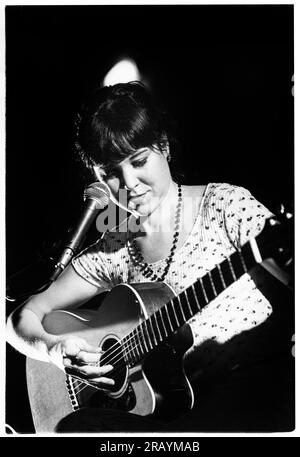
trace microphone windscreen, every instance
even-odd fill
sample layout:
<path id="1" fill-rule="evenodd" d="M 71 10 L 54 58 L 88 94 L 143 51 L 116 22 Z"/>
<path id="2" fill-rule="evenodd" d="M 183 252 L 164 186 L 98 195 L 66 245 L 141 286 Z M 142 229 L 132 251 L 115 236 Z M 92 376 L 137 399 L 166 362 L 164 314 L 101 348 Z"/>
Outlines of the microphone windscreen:
<path id="1" fill-rule="evenodd" d="M 87 187 L 84 192 L 84 199 L 92 199 L 96 201 L 99 207 L 99 209 L 102 209 L 109 204 L 109 196 L 107 188 L 105 185 L 99 182 L 94 182 Z"/>

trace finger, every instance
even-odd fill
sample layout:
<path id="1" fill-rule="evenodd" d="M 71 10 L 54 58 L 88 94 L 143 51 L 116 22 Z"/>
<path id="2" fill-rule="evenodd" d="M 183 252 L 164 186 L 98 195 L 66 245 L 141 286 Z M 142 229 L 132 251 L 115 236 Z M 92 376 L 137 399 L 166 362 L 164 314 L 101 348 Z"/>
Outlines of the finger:
<path id="1" fill-rule="evenodd" d="M 86 365 L 82 366 L 74 364 L 73 363 L 72 368 L 76 370 L 77 372 L 86 376 L 102 376 L 102 375 L 107 373 L 113 369 L 113 365 L 106 365 L 102 367 L 98 367 L 90 365 Z"/>
<path id="2" fill-rule="evenodd" d="M 97 353 L 92 353 L 81 350 L 77 355 L 76 357 L 78 361 L 85 363 L 98 363 L 100 360 L 101 354 Z"/>
<path id="3" fill-rule="evenodd" d="M 66 367 L 70 367 L 72 364 L 72 362 L 70 358 L 66 357 L 64 357 L 63 360 L 63 365 Z"/>
<path id="4" fill-rule="evenodd" d="M 85 341 L 83 341 L 81 346 L 81 350 L 88 352 L 99 354 L 99 353 L 103 353 L 102 349 L 98 346 L 95 346 L 91 345 Z"/>
<path id="5" fill-rule="evenodd" d="M 97 385 L 101 384 L 108 385 L 114 385 L 115 383 L 115 381 L 113 379 L 105 377 L 99 377 L 95 378 L 89 379 L 89 383 L 97 384 Z"/>

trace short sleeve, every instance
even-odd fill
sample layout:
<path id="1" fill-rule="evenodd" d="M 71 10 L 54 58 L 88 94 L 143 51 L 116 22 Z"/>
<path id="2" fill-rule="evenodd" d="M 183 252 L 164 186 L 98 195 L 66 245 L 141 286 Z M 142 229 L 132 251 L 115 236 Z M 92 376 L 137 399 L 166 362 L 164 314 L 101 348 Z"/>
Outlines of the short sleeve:
<path id="1" fill-rule="evenodd" d="M 274 215 L 264 206 L 264 205 L 254 198 L 248 190 L 242 187 L 236 186 L 232 186 L 229 192 L 228 190 L 225 208 L 225 226 L 229 238 L 236 248 L 240 247 L 249 239 L 257 236 L 264 227 L 266 219 Z"/>
<path id="2" fill-rule="evenodd" d="M 90 283 L 102 289 L 107 290 L 111 288 L 110 282 L 110 278 L 105 259 L 104 246 L 105 241 L 102 238 L 95 243 L 87 248 L 72 260 L 72 265 L 75 270 L 77 274 Z"/>

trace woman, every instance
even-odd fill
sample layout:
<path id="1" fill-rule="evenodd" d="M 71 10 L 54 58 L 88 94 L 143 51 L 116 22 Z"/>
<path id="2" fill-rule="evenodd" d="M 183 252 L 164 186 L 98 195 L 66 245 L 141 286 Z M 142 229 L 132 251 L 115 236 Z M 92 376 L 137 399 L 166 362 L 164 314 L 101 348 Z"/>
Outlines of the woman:
<path id="1" fill-rule="evenodd" d="M 107 187 L 112 199 L 118 204 L 126 195 L 129 218 L 115 230 L 107 231 L 101 239 L 80 254 L 48 290 L 33 297 L 8 320 L 9 340 L 18 350 L 31 357 L 49 361 L 62 369 L 103 389 L 107 389 L 115 383 L 110 374 L 114 369 L 113 365 L 98 366 L 102 351 L 76 336 L 53 335 L 46 332 L 41 323 L 46 314 L 57 309 L 69 310 L 76 308 L 100 293 L 109 290 L 116 284 L 165 281 L 178 294 L 214 268 L 218 264 L 231 255 L 249 239 L 258 235 L 271 213 L 244 188 L 224 183 L 210 183 L 206 185 L 184 186 L 174 181 L 169 166 L 172 156 L 167 125 L 164 113 L 153 101 L 145 87 L 141 83 L 133 82 L 103 88 L 95 93 L 84 109 L 77 129 L 77 149 L 84 163 Z M 172 418 L 165 422 L 113 410 L 100 411 L 96 408 L 85 408 L 65 418 L 57 427 L 57 431 L 111 431 L 172 430 L 225 431 L 228 426 L 228 414 L 235 400 L 239 412 L 237 417 L 229 421 L 229 430 L 260 428 L 246 413 L 241 416 L 241 411 L 247 408 L 245 398 L 247 387 L 242 389 L 240 395 L 244 403 L 243 407 L 239 407 L 238 387 L 245 381 L 243 367 L 255 366 L 259 360 L 266 358 L 270 349 L 267 344 L 262 354 L 261 348 L 266 339 L 266 325 L 272 314 L 272 307 L 247 272 L 213 300 L 200 312 L 188 321 L 193 337 L 193 346 L 189 349 L 187 359 L 199 390 L 202 410 L 196 404 L 192 411 L 178 419 Z M 217 415 L 218 407 L 222 412 L 218 419 L 211 412 L 212 402 Z M 228 396 L 228 388 L 235 390 L 235 395 Z M 247 409 L 253 406 L 252 394 Z M 212 390 L 211 379 L 217 381 Z M 221 406 L 216 403 L 216 398 L 223 402 Z M 243 373 L 235 379 L 235 372 Z M 252 339 L 249 330 L 255 330 Z"/>

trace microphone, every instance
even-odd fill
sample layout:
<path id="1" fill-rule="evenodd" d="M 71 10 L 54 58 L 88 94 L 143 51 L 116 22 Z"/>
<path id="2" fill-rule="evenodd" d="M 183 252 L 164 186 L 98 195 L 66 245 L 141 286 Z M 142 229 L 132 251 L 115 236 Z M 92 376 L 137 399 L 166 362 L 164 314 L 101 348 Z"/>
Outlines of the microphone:
<path id="1" fill-rule="evenodd" d="M 85 203 L 81 215 L 76 224 L 76 225 L 69 229 L 69 234 L 68 238 L 64 244 L 63 252 L 59 257 L 55 265 L 53 273 L 50 277 L 50 281 L 55 281 L 70 262 L 72 258 L 81 246 L 86 234 L 94 220 L 95 220 L 101 210 L 107 206 L 109 202 L 108 190 L 105 184 L 98 182 L 90 184 L 85 190 L 84 195 Z"/>

